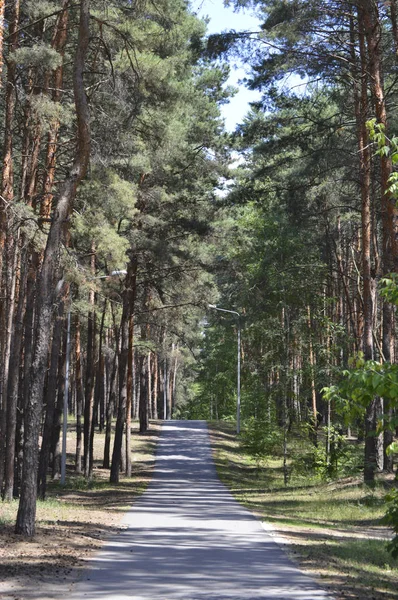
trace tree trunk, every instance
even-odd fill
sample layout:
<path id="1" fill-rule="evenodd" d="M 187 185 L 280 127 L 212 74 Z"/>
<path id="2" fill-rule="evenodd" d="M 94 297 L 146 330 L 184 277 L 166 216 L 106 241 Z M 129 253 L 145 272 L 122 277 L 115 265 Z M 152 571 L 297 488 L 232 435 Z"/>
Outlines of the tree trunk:
<path id="1" fill-rule="evenodd" d="M 40 455 L 38 478 L 38 494 L 41 499 L 45 499 L 46 493 L 47 474 L 50 458 L 50 452 L 55 410 L 57 389 L 57 381 L 59 358 L 61 351 L 64 311 L 64 302 L 60 301 L 58 307 L 58 314 L 53 328 L 51 354 L 47 385 L 47 389 L 45 398 L 46 412 Z"/>
<path id="2" fill-rule="evenodd" d="M 25 420 L 23 472 L 20 501 L 15 529 L 16 533 L 33 536 L 35 532 L 35 520 L 36 512 L 38 447 L 42 408 L 42 398 L 48 351 L 48 345 L 51 329 L 55 284 L 52 275 L 56 273 L 63 240 L 65 236 L 65 225 L 68 220 L 76 193 L 77 186 L 87 171 L 90 152 L 90 137 L 88 105 L 84 85 L 83 75 L 89 39 L 89 0 L 82 0 L 80 4 L 80 17 L 78 39 L 73 72 L 74 92 L 78 128 L 76 157 L 69 176 L 61 186 L 56 209 L 54 213 L 48 237 L 38 284 L 36 306 L 37 324 L 30 381 L 30 393 L 26 408 Z"/>
<path id="3" fill-rule="evenodd" d="M 4 61 L 3 54 L 4 31 L 4 18 L 5 4 L 5 0 L 0 0 L 0 86 L 1 88 L 2 74 Z"/>
<path id="4" fill-rule="evenodd" d="M 8 273 L 3 274 L 3 259 L 6 251 L 9 257 L 9 248 L 5 248 L 6 240 L 10 235 L 9 221 L 9 206 L 14 198 L 14 173 L 12 152 L 13 148 L 13 134 L 16 92 L 16 66 L 15 61 L 9 59 L 8 63 L 5 102 L 5 115 L 2 171 L 0 193 L 0 284 L 2 288 L 2 295 L 6 300 L 1 303 L 0 308 L 0 401 L 1 408 L 0 417 L 0 490 L 2 487 L 4 478 L 7 407 L 8 363 L 6 359 L 7 333 L 7 319 L 8 315 L 7 308 L 8 291 L 7 278 Z M 9 31 L 9 54 L 16 50 L 18 43 L 18 30 L 20 6 L 19 0 L 14 0 L 12 4 Z"/>
<path id="5" fill-rule="evenodd" d="M 311 437 L 315 446 L 317 445 L 318 420 L 317 399 L 316 393 L 315 374 L 315 358 L 313 349 L 311 315 L 310 307 L 308 304 L 307 309 L 307 320 L 309 336 L 309 355 L 310 375 L 311 387 L 312 409 L 312 419 L 313 431 Z"/>
<path id="6" fill-rule="evenodd" d="M 16 439 L 17 417 L 17 409 L 19 392 L 20 370 L 20 363 L 23 332 L 23 321 L 25 306 L 25 298 L 28 269 L 25 251 L 22 255 L 21 260 L 21 275 L 19 284 L 18 305 L 16 315 L 10 355 L 10 365 L 8 381 L 7 415 L 5 481 L 4 500 L 9 501 L 13 500 L 14 488 L 15 456 Z"/>
<path id="7" fill-rule="evenodd" d="M 133 350 L 134 328 L 134 321 L 132 313 L 129 318 L 128 345 L 128 356 L 127 379 L 126 417 L 126 476 L 131 477 L 132 470 L 131 459 L 131 421 L 132 405 L 133 383 L 133 358 L 134 354 Z"/>
<path id="8" fill-rule="evenodd" d="M 48 134 L 47 144 L 46 161 L 45 176 L 43 184 L 43 196 L 40 207 L 40 216 L 42 220 L 48 221 L 50 217 L 53 197 L 52 192 L 55 178 L 56 160 L 56 153 L 60 123 L 59 119 L 54 118 L 51 123 L 50 130 Z M 68 13 L 68 6 L 71 0 L 63 0 L 62 5 L 63 9 L 58 18 L 52 42 L 52 46 L 63 58 L 67 39 Z M 63 61 L 57 68 L 54 73 L 54 80 L 52 98 L 53 102 L 60 102 L 62 96 L 63 82 Z"/>
<path id="9" fill-rule="evenodd" d="M 90 448 L 91 432 L 94 426 L 93 421 L 95 382 L 95 359 L 96 353 L 95 349 L 96 341 L 96 323 L 95 300 L 95 293 L 93 288 L 89 293 L 89 303 L 93 309 L 88 314 L 87 335 L 87 350 L 86 373 L 85 401 L 84 416 L 84 474 L 87 479 L 90 475 Z M 91 276 L 95 277 L 95 246 L 93 241 L 91 247 Z"/>
<path id="10" fill-rule="evenodd" d="M 119 396 L 117 417 L 111 467 L 110 479 L 111 483 L 118 483 L 122 454 L 123 432 L 126 420 L 127 390 L 127 371 L 129 351 L 129 330 L 130 316 L 133 315 L 136 292 L 136 281 L 138 262 L 136 257 L 132 257 L 129 262 L 125 284 L 125 289 L 123 295 L 123 308 L 120 329 L 121 342 L 119 362 Z"/>
<path id="11" fill-rule="evenodd" d="M 92 425 L 90 433 L 89 463 L 89 477 L 92 477 L 94 462 L 94 443 L 95 427 L 98 422 L 98 415 L 100 402 L 100 398 L 103 393 L 104 365 L 104 359 L 102 351 L 102 344 L 107 303 L 105 298 L 100 326 L 99 335 L 99 341 L 97 365 L 97 372 L 95 390 L 95 400 L 94 404 Z"/>
<path id="12" fill-rule="evenodd" d="M 80 319 L 78 314 L 76 314 L 75 319 L 75 364 L 76 396 L 76 443 L 75 466 L 76 473 L 81 474 L 82 472 L 82 421 L 84 402 L 84 393 L 82 375 L 81 339 L 80 330 Z"/>
<path id="13" fill-rule="evenodd" d="M 140 433 L 145 433 L 148 429 L 148 392 L 147 387 L 148 383 L 147 368 L 147 359 L 145 355 L 140 356 L 140 379 L 141 381 L 140 386 L 139 409 L 139 429 Z"/>
<path id="14" fill-rule="evenodd" d="M 393 36 L 394 42 L 395 53 L 398 60 L 398 32 L 397 13 L 397 9 L 396 0 L 390 0 L 389 4 L 390 6 L 390 16 L 392 27 Z"/>
<path id="15" fill-rule="evenodd" d="M 153 407 L 152 411 L 153 419 L 157 420 L 158 418 L 158 375 L 159 371 L 158 362 L 158 356 L 155 352 L 153 362 L 153 393 L 152 397 L 153 401 Z"/>
<path id="16" fill-rule="evenodd" d="M 110 469 L 110 449 L 111 443 L 112 421 L 117 392 L 117 382 L 118 360 L 118 352 L 116 347 L 109 388 L 109 396 L 107 405 L 106 418 L 105 441 L 104 451 L 103 468 Z"/>

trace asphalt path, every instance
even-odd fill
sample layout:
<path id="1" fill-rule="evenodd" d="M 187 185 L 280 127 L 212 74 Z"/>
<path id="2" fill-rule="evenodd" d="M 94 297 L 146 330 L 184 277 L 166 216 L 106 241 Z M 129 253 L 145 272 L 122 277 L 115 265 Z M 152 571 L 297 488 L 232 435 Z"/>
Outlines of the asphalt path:
<path id="1" fill-rule="evenodd" d="M 263 529 L 260 522 L 247 510 L 238 504 L 217 477 L 212 457 L 206 423 L 201 421 L 171 421 L 164 424 L 158 447 L 154 474 L 148 489 L 124 518 L 125 530 L 108 541 L 89 567 L 73 594 L 73 598 L 89 600 L 263 600 L 313 600 L 330 598 L 312 579 L 302 573 L 288 558 L 282 549 Z"/>

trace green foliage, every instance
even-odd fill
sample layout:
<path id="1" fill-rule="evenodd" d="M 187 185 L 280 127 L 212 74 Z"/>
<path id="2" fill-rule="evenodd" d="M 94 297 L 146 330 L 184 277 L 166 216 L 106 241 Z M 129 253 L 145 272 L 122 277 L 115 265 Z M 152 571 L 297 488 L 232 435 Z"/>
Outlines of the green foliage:
<path id="1" fill-rule="evenodd" d="M 320 432 L 322 435 L 317 445 L 301 443 L 301 447 L 296 445 L 291 467 L 292 473 L 304 476 L 310 476 L 315 474 L 323 480 L 328 480 L 355 475 L 359 473 L 363 461 L 362 454 L 362 446 L 348 441 L 346 437 L 339 428 L 334 426 L 322 428 Z M 326 441 L 329 437 L 329 453 L 327 452 Z"/>
<path id="2" fill-rule="evenodd" d="M 322 390 L 325 399 L 331 401 L 335 401 L 341 414 L 343 414 L 349 421 L 357 417 L 363 416 L 367 407 L 375 396 L 380 396 L 393 402 L 394 403 L 398 397 L 398 364 L 382 363 L 373 360 L 367 361 L 364 360 L 363 353 L 359 353 L 350 360 L 351 369 L 342 370 L 340 383 L 337 385 L 326 387 Z"/>
<path id="3" fill-rule="evenodd" d="M 242 440 L 243 446 L 251 457 L 254 459 L 259 467 L 270 457 L 280 456 L 282 454 L 283 434 L 280 429 L 275 423 L 271 423 L 269 420 L 259 419 L 252 417 L 246 421 L 242 435 Z"/>
<path id="4" fill-rule="evenodd" d="M 387 505 L 387 511 L 385 516 L 382 521 L 387 525 L 388 525 L 392 528 L 395 534 L 394 538 L 389 543 L 387 547 L 391 553 L 394 558 L 398 558 L 398 488 L 395 488 L 388 493 L 386 497 Z"/>
<path id="5" fill-rule="evenodd" d="M 398 273 L 391 273 L 387 276 L 381 278 L 379 285 L 379 289 L 380 295 L 384 298 L 389 302 L 393 303 L 394 305 L 398 305 Z"/>
<path id="6" fill-rule="evenodd" d="M 56 102 L 52 101 L 48 96 L 40 95 L 32 97 L 30 101 L 34 114 L 41 126 L 43 133 L 47 133 L 50 129 L 54 121 L 59 122 L 63 125 L 69 125 L 72 123 L 74 114 L 74 108 L 71 104 Z"/>
<path id="7" fill-rule="evenodd" d="M 39 69 L 48 69 L 53 70 L 60 66 L 62 62 L 62 58 L 60 54 L 50 46 L 44 43 L 38 43 L 31 46 L 18 48 L 10 56 L 17 64 L 26 66 L 35 67 Z"/>
<path id="8" fill-rule="evenodd" d="M 370 120 L 366 124 L 369 134 L 369 138 L 377 146 L 376 154 L 382 157 L 390 157 L 393 166 L 398 165 L 398 137 L 387 138 L 386 129 L 383 123 L 377 123 L 377 120 L 374 118 Z M 394 198 L 398 199 L 398 172 L 392 172 L 389 177 L 388 182 L 388 188 L 387 192 L 391 194 Z M 388 300 L 393 302 L 395 300 Z"/>

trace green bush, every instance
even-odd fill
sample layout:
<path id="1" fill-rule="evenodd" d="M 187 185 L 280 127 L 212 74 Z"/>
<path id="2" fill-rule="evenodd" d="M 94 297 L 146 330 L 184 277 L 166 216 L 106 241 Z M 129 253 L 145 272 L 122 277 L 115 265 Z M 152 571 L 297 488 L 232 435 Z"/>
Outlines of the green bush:
<path id="1" fill-rule="evenodd" d="M 387 505 L 387 511 L 385 516 L 383 519 L 383 523 L 387 525 L 391 526 L 395 534 L 394 538 L 388 543 L 387 547 L 391 554 L 394 558 L 398 558 L 398 489 L 396 488 L 388 493 L 386 497 Z"/>
<path id="2" fill-rule="evenodd" d="M 242 442 L 244 447 L 249 454 L 256 462 L 259 468 L 269 456 L 281 456 L 283 448 L 283 435 L 278 426 L 266 420 L 251 417 L 245 424 L 245 428 L 242 434 Z"/>
<path id="3" fill-rule="evenodd" d="M 329 428 L 330 444 L 330 453 L 327 457 L 326 446 L 326 437 L 329 430 L 325 427 L 322 431 L 324 435 L 317 446 L 305 444 L 302 445 L 302 451 L 299 450 L 294 453 L 296 457 L 292 463 L 292 471 L 297 474 L 306 476 L 315 474 L 326 480 L 355 474 L 361 469 L 360 458 L 361 449 L 349 442 L 336 427 Z"/>

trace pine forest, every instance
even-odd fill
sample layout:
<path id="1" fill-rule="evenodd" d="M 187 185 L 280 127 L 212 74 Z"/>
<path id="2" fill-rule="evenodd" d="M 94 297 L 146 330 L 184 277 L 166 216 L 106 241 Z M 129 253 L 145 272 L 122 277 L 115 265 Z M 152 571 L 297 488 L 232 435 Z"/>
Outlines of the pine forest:
<path id="1" fill-rule="evenodd" d="M 237 430 L 240 444 L 261 473 L 273 459 L 279 459 L 281 486 L 355 480 L 369 490 L 384 485 L 383 517 L 395 533 L 388 550 L 392 561 L 398 557 L 398 334 L 398 0 L 230 0 L 225 3 L 234 11 L 252 11 L 260 24 L 256 30 L 207 33 L 207 20 L 186 0 L 0 0 L 0 142 L 2 162 L 0 204 L 0 477 L 2 504 L 18 502 L 14 533 L 35 536 L 37 503 L 47 498 L 48 489 L 76 475 L 88 482 L 96 476 L 95 439 L 105 440 L 101 462 L 112 485 L 134 474 L 133 423 L 144 437 L 155 422 L 172 419 L 205 420 Z M 236 63 L 243 64 L 247 74 L 241 85 L 260 93 L 234 131 L 226 130 L 221 110 L 238 91 L 227 80 Z M 66 431 L 73 431 L 74 451 L 66 456 Z"/>

